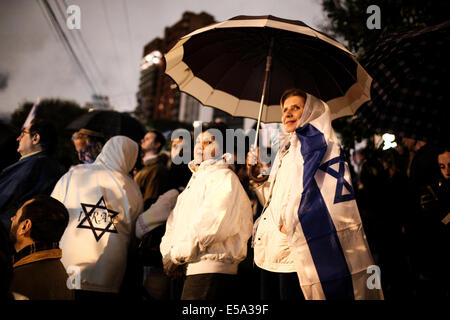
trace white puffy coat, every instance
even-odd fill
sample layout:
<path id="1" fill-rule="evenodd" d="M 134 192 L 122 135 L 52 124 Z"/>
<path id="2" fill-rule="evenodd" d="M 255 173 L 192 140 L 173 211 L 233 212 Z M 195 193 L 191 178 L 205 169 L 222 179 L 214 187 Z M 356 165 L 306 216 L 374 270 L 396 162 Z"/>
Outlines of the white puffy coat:
<path id="1" fill-rule="evenodd" d="M 295 165 L 295 153 L 289 148 L 279 152 L 273 166 L 271 174 L 268 180 L 254 191 L 255 191 L 261 203 L 264 204 L 264 210 L 260 217 L 255 224 L 255 235 L 253 240 L 254 252 L 254 260 L 256 265 L 261 268 L 268 271 L 284 273 L 296 271 L 293 258 L 288 243 L 287 235 L 281 232 L 282 220 L 283 218 L 281 213 L 286 211 L 286 209 L 293 196 L 298 193 L 298 189 L 291 185 L 293 180 L 292 175 Z M 296 138 L 295 135 L 290 135 L 290 138 Z"/>
<path id="2" fill-rule="evenodd" d="M 107 141 L 102 151 L 93 164 L 84 164 L 75 166 L 60 179 L 53 190 L 52 196 L 62 202 L 69 211 L 69 223 L 59 243 L 63 253 L 61 260 L 67 270 L 77 273 L 71 278 L 80 277 L 81 288 L 77 289 L 107 292 L 118 292 L 126 269 L 127 250 L 137 216 L 143 211 L 143 199 L 138 186 L 128 174 L 133 167 L 138 155 L 138 145 L 129 138 L 122 136 L 116 136 Z"/>
<path id="3" fill-rule="evenodd" d="M 247 243 L 252 231 L 253 217 L 250 201 L 239 180 L 224 159 L 217 160 L 211 159 L 201 163 L 196 172 L 194 172 L 186 188 L 178 197 L 176 204 L 167 221 L 166 232 L 162 239 L 160 247 L 163 259 L 170 260 L 177 265 L 187 263 L 187 275 L 210 273 L 236 274 L 238 265 L 247 255 Z M 192 169 L 193 162 L 189 165 Z"/>

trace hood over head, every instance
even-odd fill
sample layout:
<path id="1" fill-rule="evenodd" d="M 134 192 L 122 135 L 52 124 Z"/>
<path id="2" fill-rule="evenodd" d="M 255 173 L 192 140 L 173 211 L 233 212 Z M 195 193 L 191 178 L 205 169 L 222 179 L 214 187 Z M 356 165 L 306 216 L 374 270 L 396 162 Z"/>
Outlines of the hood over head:
<path id="1" fill-rule="evenodd" d="M 325 113 L 329 109 L 324 102 L 320 99 L 310 94 L 306 93 L 307 97 L 305 103 L 303 112 L 301 117 L 297 123 L 297 128 L 301 127 L 317 119 Z M 278 138 L 279 142 L 279 150 L 285 150 L 287 145 L 289 144 L 291 137 L 295 136 L 295 132 L 286 133 L 283 126 L 281 125 L 279 132 Z"/>
<path id="2" fill-rule="evenodd" d="M 310 94 L 306 93 L 307 97 L 305 103 L 304 110 L 301 117 L 297 123 L 297 129 L 309 124 L 310 124 L 318 128 L 323 132 L 324 130 L 328 132 L 329 136 L 334 136 L 334 132 L 331 125 L 331 119 L 329 106 L 322 100 Z M 279 132 L 278 138 L 279 142 L 279 146 L 277 155 L 272 166 L 271 175 L 275 174 L 279 163 L 280 153 L 284 153 L 292 143 L 297 143 L 298 139 L 295 131 L 290 133 L 285 133 L 283 126 L 281 126 Z"/>
<path id="3" fill-rule="evenodd" d="M 326 111 L 325 102 L 324 102 L 318 98 L 312 95 L 307 93 L 307 97 L 306 99 L 303 113 L 298 123 L 297 122 L 297 127 L 301 127 L 310 122 L 316 119 L 320 116 Z"/>
<path id="4" fill-rule="evenodd" d="M 125 174 L 129 173 L 133 168 L 136 162 L 138 156 L 138 152 L 139 148 L 137 143 L 129 138 L 125 136 L 114 136 L 107 141 L 102 150 L 100 154 L 97 158 L 95 162 L 96 164 L 100 162 L 110 169 L 121 172 Z"/>

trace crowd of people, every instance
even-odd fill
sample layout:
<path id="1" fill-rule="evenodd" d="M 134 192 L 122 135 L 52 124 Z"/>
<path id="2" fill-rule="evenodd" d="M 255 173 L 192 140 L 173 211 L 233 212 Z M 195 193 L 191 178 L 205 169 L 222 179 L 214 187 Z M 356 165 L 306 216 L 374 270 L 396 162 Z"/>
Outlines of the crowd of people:
<path id="1" fill-rule="evenodd" d="M 404 138 L 400 143 L 399 147 L 386 150 L 367 148 L 357 152 L 358 163 L 354 181 L 359 208 L 370 246 L 376 262 L 381 268 L 383 275 L 381 279 L 386 297 L 391 299 L 414 298 L 432 299 L 437 298 L 449 298 L 449 286 L 448 279 L 445 275 L 450 266 L 448 262 L 449 226 L 449 201 L 450 197 L 449 180 L 449 172 L 450 148 L 448 144 L 434 144 Z"/>
<path id="2" fill-rule="evenodd" d="M 236 154 L 225 149 L 226 141 L 218 141 L 216 133 L 226 140 L 226 124 L 208 123 L 194 141 L 181 138 L 171 141 L 170 152 L 163 151 L 167 139 L 157 130 L 147 132 L 139 144 L 125 136 L 106 137 L 101 133 L 85 129 L 74 132 L 72 140 L 80 162 L 65 172 L 52 155 L 57 135 L 51 123 L 36 119 L 18 136 L 20 160 L 2 170 L 0 175 L 1 259 L 1 299 L 60 300 L 117 299 L 150 300 L 211 300 L 244 299 L 280 300 L 343 299 L 399 299 L 407 297 L 448 298 L 447 258 L 449 234 L 449 203 L 450 151 L 448 146 L 435 147 L 428 143 L 417 150 L 405 147 L 384 151 L 367 149 L 357 153 L 358 167 L 354 171 L 347 163 L 331 125 L 329 109 L 326 103 L 297 89 L 286 90 L 281 99 L 283 135 L 269 175 L 262 174 L 268 165 L 260 162 L 257 149 L 250 149 L 245 166 L 236 163 Z M 377 264 L 381 271 L 381 286 L 368 286 L 371 276 L 367 269 Z M 172 159 L 187 152 L 190 162 L 177 164 Z"/>

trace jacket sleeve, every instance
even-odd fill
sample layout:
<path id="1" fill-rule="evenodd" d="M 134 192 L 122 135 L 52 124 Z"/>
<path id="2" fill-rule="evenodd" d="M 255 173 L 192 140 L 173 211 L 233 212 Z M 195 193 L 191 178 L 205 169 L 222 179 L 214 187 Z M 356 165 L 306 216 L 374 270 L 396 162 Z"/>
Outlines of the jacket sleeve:
<path id="1" fill-rule="evenodd" d="M 178 190 L 172 189 L 161 195 L 155 203 L 148 209 L 138 216 L 136 227 L 136 236 L 141 239 L 145 234 L 162 224 L 166 221 L 170 213 L 173 209 L 176 203 L 177 198 L 179 194 Z"/>
<path id="2" fill-rule="evenodd" d="M 205 195 L 201 207 L 197 208 L 196 218 L 189 227 L 191 231 L 187 241 L 178 244 L 171 249 L 171 257 L 173 262 L 180 264 L 192 261 L 198 253 L 203 251 L 209 246 L 214 243 L 220 243 L 239 232 L 241 217 L 246 214 L 252 215 L 251 209 L 248 205 L 249 213 L 241 212 L 241 208 L 240 204 L 243 196 L 247 197 L 238 179 L 231 170 L 227 169 L 216 172 L 213 176 L 209 176 L 209 182 L 206 186 Z"/>
<path id="3" fill-rule="evenodd" d="M 170 254 L 170 253 L 172 246 L 172 237 L 174 225 L 174 211 L 172 210 L 169 215 L 166 224 L 166 228 L 165 233 L 161 240 L 160 246 L 160 250 L 163 260 L 172 260 Z"/>

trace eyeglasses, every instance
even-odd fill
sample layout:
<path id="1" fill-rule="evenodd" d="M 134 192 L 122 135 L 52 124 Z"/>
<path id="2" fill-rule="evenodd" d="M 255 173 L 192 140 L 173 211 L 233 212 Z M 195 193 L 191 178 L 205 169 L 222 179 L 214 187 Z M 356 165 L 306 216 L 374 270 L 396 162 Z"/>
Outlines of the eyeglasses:
<path id="1" fill-rule="evenodd" d="M 31 132 L 26 130 L 27 129 L 22 129 L 24 130 L 21 130 L 20 136 L 24 136 L 25 134 L 29 134 L 31 137 Z"/>
<path id="2" fill-rule="evenodd" d="M 76 156 L 77 155 L 79 155 L 84 156 L 87 152 L 88 154 L 88 150 L 86 149 L 81 149 L 83 150 L 75 151 Z"/>

